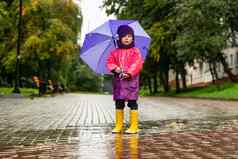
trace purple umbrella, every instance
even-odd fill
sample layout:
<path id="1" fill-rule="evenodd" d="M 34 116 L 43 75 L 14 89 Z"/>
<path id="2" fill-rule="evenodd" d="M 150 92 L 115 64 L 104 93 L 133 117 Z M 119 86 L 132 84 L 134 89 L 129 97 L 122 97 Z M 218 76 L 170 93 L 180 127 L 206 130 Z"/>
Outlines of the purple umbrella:
<path id="1" fill-rule="evenodd" d="M 86 35 L 83 45 L 80 52 L 80 56 L 84 62 L 86 62 L 92 70 L 99 74 L 111 74 L 107 69 L 106 65 L 106 61 L 109 54 L 113 49 L 117 48 L 116 41 L 118 39 L 117 30 L 120 25 L 127 25 L 133 28 L 135 36 L 135 47 L 139 48 L 141 52 L 143 58 L 144 60 L 148 52 L 151 39 L 149 35 L 145 32 L 137 20 L 109 20 L 102 25 L 97 28 Z"/>

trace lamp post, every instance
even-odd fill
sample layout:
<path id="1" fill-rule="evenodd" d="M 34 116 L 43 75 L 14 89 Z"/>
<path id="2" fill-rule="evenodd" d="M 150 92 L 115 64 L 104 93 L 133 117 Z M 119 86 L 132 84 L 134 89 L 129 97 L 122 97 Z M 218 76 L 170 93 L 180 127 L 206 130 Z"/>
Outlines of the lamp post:
<path id="1" fill-rule="evenodd" d="M 19 16 L 18 29 L 18 33 L 17 48 L 16 62 L 16 66 L 15 71 L 16 71 L 15 84 L 14 88 L 13 93 L 20 93 L 19 85 L 20 79 L 19 64 L 20 66 L 20 50 L 21 38 L 22 38 L 21 34 L 22 30 L 22 0 L 19 0 Z"/>

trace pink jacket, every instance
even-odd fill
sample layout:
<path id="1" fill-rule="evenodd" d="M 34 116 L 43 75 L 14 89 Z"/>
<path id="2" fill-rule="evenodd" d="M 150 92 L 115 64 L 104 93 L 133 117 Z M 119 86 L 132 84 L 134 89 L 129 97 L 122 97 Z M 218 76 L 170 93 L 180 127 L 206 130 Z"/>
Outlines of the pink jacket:
<path id="1" fill-rule="evenodd" d="M 119 48 L 112 51 L 108 58 L 107 64 L 107 68 L 111 71 L 117 67 L 118 67 L 122 68 L 125 73 L 129 73 L 132 77 L 132 78 L 139 74 L 139 73 L 141 70 L 144 62 L 141 56 L 140 50 L 137 48 L 123 49 L 119 49 Z"/>

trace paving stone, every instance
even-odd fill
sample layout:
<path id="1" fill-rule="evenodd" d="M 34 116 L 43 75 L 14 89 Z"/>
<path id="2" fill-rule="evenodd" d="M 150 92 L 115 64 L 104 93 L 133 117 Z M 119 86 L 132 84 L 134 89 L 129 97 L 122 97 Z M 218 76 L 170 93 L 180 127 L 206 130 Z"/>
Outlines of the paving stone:
<path id="1" fill-rule="evenodd" d="M 39 98 L 30 99 L 26 98 L 0 98 L 0 158 L 61 158 L 112 159 L 117 158 L 148 159 L 169 158 L 173 159 L 180 158 L 196 159 L 205 158 L 238 158 L 238 102 L 194 99 L 146 97 L 140 98 L 139 103 L 139 126 L 141 130 L 138 134 L 134 135 L 120 134 L 111 134 L 114 118 L 114 103 L 111 95 L 83 94 L 66 94 L 53 97 Z M 126 107 L 125 120 L 126 127 L 129 123 L 129 109 Z"/>

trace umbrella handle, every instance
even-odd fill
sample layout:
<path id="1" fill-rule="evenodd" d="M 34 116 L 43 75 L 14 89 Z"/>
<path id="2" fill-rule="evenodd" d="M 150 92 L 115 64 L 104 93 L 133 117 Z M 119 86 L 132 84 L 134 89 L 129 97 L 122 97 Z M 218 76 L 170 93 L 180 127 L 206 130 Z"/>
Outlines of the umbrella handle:
<path id="1" fill-rule="evenodd" d="M 117 48 L 117 44 L 115 39 L 113 40 L 115 48 Z"/>
<path id="2" fill-rule="evenodd" d="M 113 36 L 113 40 L 115 48 L 118 48 L 117 43 L 117 38 Z"/>

